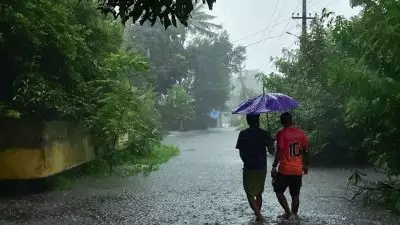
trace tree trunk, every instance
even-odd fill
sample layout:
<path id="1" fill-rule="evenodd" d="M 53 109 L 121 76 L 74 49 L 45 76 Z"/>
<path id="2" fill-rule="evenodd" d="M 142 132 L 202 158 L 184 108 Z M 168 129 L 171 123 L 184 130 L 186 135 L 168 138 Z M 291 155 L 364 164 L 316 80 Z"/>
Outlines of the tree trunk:
<path id="1" fill-rule="evenodd" d="M 182 118 L 180 121 L 180 130 L 183 131 L 184 131 L 184 122 Z"/>

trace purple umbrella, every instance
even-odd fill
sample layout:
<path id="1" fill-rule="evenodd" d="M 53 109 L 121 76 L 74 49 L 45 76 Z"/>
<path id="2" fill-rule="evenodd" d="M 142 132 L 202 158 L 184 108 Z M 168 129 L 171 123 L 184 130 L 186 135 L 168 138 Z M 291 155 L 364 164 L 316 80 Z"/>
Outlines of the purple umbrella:
<path id="1" fill-rule="evenodd" d="M 252 115 L 265 113 L 272 112 L 283 112 L 291 110 L 299 106 L 299 102 L 291 97 L 283 94 L 277 93 L 266 93 L 252 98 L 241 103 L 233 112 L 233 114 L 239 114 Z"/>
<path id="2" fill-rule="evenodd" d="M 247 100 L 243 102 L 233 110 L 233 114 L 256 115 L 264 113 L 273 112 L 282 112 L 289 111 L 299 106 L 299 102 L 291 97 L 283 94 L 277 93 L 265 93 Z M 268 130 L 270 130 L 269 125 L 269 120 L 267 115 Z"/>

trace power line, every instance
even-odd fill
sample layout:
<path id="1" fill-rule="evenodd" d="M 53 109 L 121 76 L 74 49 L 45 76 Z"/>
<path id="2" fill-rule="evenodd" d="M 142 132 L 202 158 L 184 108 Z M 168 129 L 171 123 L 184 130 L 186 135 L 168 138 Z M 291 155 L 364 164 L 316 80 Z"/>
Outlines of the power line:
<path id="1" fill-rule="evenodd" d="M 287 23 L 285 27 L 282 31 L 282 33 L 286 32 L 286 30 L 289 25 L 291 20 L 290 21 L 290 17 L 287 21 Z M 295 9 L 294 10 L 294 11 L 298 9 L 300 5 L 300 3 L 299 1 Z M 285 4 L 286 6 L 287 0 L 284 2 L 284 6 Z M 272 31 L 271 29 L 268 35 L 270 35 Z M 279 11 L 282 12 L 282 11 L 283 10 Z M 280 13 L 279 14 L 280 16 Z"/>
<path id="2" fill-rule="evenodd" d="M 273 24 L 271 28 L 270 28 L 268 33 L 267 36 L 270 36 L 272 33 L 274 28 L 277 26 L 278 20 L 283 10 L 282 7 L 279 11 L 278 16 L 276 18 L 274 25 Z M 285 6 L 288 0 L 285 0 L 284 4 L 283 2 L 283 8 L 285 8 Z M 273 18 L 273 16 L 271 16 L 271 21 Z M 263 32 L 263 36 L 265 33 L 266 32 Z M 260 44 L 261 43 L 257 43 L 256 45 Z M 288 20 L 288 24 L 289 22 L 291 20 Z M 285 30 L 287 28 L 286 26 Z M 278 1 L 277 2 L 278 4 Z"/>
<path id="3" fill-rule="evenodd" d="M 282 32 L 280 35 L 274 36 L 270 36 L 259 40 L 251 43 L 247 45 L 243 46 L 242 47 L 246 49 L 251 46 L 265 41 L 271 39 L 279 38 L 283 36 L 285 33 L 286 32 Z M 220 57 L 222 58 L 218 58 L 221 60 L 230 55 L 228 54 L 230 53 L 225 53 L 225 54 L 218 56 Z M 297 26 L 294 26 L 287 30 L 290 30 L 296 27 Z M 224 46 L 227 48 L 228 48 L 228 46 Z"/>
<path id="4" fill-rule="evenodd" d="M 290 17 L 287 21 L 287 23 L 284 29 L 282 30 L 281 35 L 277 36 L 280 37 L 284 35 L 287 30 L 286 30 L 290 23 Z M 295 9 L 296 11 L 297 9 L 300 5 L 300 4 L 299 2 Z M 271 29 L 268 35 L 269 35 L 273 32 L 272 31 Z M 284 6 L 286 4 L 287 0 L 284 2 Z M 293 26 L 292 28 L 288 29 L 290 30 L 294 28 Z M 282 12 L 282 11 L 283 10 L 279 11 Z M 280 16 L 280 13 L 279 14 Z"/>
<path id="5" fill-rule="evenodd" d="M 279 18 L 283 10 L 282 8 L 279 12 L 278 16 L 276 17 Z M 283 2 L 283 8 L 285 8 L 285 6 L 288 0 L 285 0 L 284 4 Z"/>
<path id="6" fill-rule="evenodd" d="M 243 47 L 247 48 L 253 45 L 260 43 L 269 39 L 272 39 L 281 37 L 283 35 L 279 35 L 277 36 L 272 36 L 272 37 L 270 36 L 257 41 L 249 44 Z"/>
<path id="7" fill-rule="evenodd" d="M 297 25 L 294 26 L 289 29 L 287 29 L 290 23 L 291 19 L 291 18 L 288 19 L 281 22 L 287 21 L 287 23 L 279 36 L 277 36 L 270 38 L 272 37 L 267 37 L 266 40 L 267 40 L 270 39 L 274 38 L 281 37 L 288 31 L 296 27 Z M 300 2 L 298 2 L 294 10 L 292 11 L 296 11 L 300 6 Z M 267 62 L 262 64 L 257 68 L 263 67 L 267 64 L 269 63 Z M 265 40 L 261 40 L 256 42 L 255 43 L 258 44 L 262 42 L 265 41 Z M 284 4 L 285 6 L 287 1 L 287 0 L 286 0 Z M 272 30 L 269 33 L 269 35 L 272 31 Z M 254 44 L 253 43 L 251 44 L 250 45 Z"/>
<path id="8" fill-rule="evenodd" d="M 274 36 L 269 36 L 260 40 L 257 41 L 249 44 L 243 47 L 247 48 L 255 44 L 256 44 L 266 41 L 266 40 L 271 39 L 282 37 L 285 33 L 286 32 L 282 32 L 280 35 Z M 296 27 L 297 26 L 294 26 L 289 29 L 290 30 Z"/>
<path id="9" fill-rule="evenodd" d="M 235 43 L 239 41 L 243 40 L 247 38 L 261 33 L 269 29 L 270 29 L 270 26 L 268 26 L 258 31 L 247 35 L 239 39 L 232 41 L 232 43 Z M 290 21 L 291 18 L 288 18 L 276 23 L 275 25 L 271 27 L 272 28 L 276 27 L 276 26 L 281 24 L 287 21 Z"/>
<path id="10" fill-rule="evenodd" d="M 292 27 L 291 28 L 286 30 L 286 29 L 282 31 L 281 35 L 280 35 L 276 37 L 280 37 L 283 36 L 286 32 L 291 30 L 292 29 L 296 27 L 296 25 Z M 262 68 L 267 64 L 270 62 L 264 62 L 266 63 L 262 63 L 259 67 L 258 65 L 258 68 Z M 290 47 L 294 44 L 292 43 Z"/>
<path id="11" fill-rule="evenodd" d="M 250 34 L 238 39 L 233 41 L 232 43 L 235 43 L 242 40 L 247 38 L 264 32 L 272 28 L 276 27 L 276 26 L 285 22 L 291 19 L 289 18 L 281 21 L 277 22 L 273 25 L 272 26 L 268 25 L 260 30 Z M 275 7 L 270 20 L 272 20 L 273 17 L 275 13 L 278 6 L 278 4 L 279 0 L 277 0 L 276 3 Z M 299 6 L 299 5 L 295 8 L 297 9 Z M 280 16 L 281 12 L 281 10 L 279 14 Z M 278 17 L 277 20 L 279 17 L 278 15 Z M 287 3 L 287 0 L 286 1 Z"/>
<path id="12" fill-rule="evenodd" d="M 305 28 L 304 25 L 304 20 L 311 19 L 311 16 L 309 19 L 307 16 L 306 6 L 305 5 L 307 4 L 306 0 L 303 0 L 303 13 L 302 17 L 296 17 L 293 19 L 303 19 L 303 33 Z M 336 3 L 339 1 L 337 0 L 333 0 L 327 3 L 326 3 L 325 7 L 329 6 L 334 3 Z M 270 62 L 266 62 L 264 63 L 257 67 L 263 67 Z M 311 7 L 317 5 L 321 3 L 322 2 L 318 1 L 316 3 L 311 6 Z M 293 43 L 287 48 L 290 50 L 294 43 Z M 308 3 L 311 3 L 315 0 L 309 0 Z M 285 28 L 283 33 L 286 32 L 286 28 Z M 276 36 L 278 37 L 282 36 L 283 34 L 280 35 L 280 36 Z M 289 23 L 285 26 L 287 27 L 289 24 Z"/>
<path id="13" fill-rule="evenodd" d="M 285 33 L 287 31 L 292 29 L 296 27 L 297 25 L 294 26 L 289 29 L 286 28 L 289 26 L 289 25 L 292 18 L 289 18 L 275 23 L 271 28 L 273 28 L 282 23 L 287 22 L 286 26 L 285 27 L 280 35 L 273 36 L 269 36 L 243 46 L 242 47 L 246 49 L 251 46 L 264 42 L 267 40 L 278 38 L 282 37 Z M 232 44 L 239 41 L 251 36 L 261 33 L 264 31 L 269 29 L 269 25 L 268 27 L 264 28 L 261 30 L 251 34 L 245 36 L 230 43 L 232 43 Z M 229 56 L 229 53 L 226 53 L 226 54 L 219 56 L 223 58 Z M 299 2 L 295 10 L 296 10 L 299 8 L 300 4 Z M 272 31 L 271 29 L 270 34 Z M 227 48 L 229 47 L 227 46 L 226 46 Z"/>
<path id="14" fill-rule="evenodd" d="M 235 43 L 253 36 L 261 33 L 271 28 L 273 28 L 283 23 L 291 20 L 291 18 L 287 18 L 287 19 L 282 20 L 274 24 L 273 26 L 269 26 L 269 25 L 253 33 L 251 33 L 240 38 L 233 41 L 231 42 L 234 43 Z M 299 1 L 295 9 L 293 10 L 295 11 L 300 7 L 300 3 Z"/>
<path id="15" fill-rule="evenodd" d="M 279 0 L 275 0 L 276 2 L 274 10 L 272 14 L 271 13 L 271 17 L 269 21 L 272 21 L 274 17 L 274 16 L 279 4 Z"/>

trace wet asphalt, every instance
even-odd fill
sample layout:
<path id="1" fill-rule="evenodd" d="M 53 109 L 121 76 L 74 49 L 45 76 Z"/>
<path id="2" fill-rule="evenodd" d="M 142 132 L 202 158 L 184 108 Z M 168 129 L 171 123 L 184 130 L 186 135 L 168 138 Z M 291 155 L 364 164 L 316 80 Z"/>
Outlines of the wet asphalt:
<path id="1" fill-rule="evenodd" d="M 10 199 L 0 199 L 0 225 L 83 225 L 168 224 L 258 224 L 253 221 L 253 215 L 247 203 L 242 187 L 241 173 L 242 165 L 238 153 L 234 148 L 238 132 L 231 129 L 216 129 L 207 131 L 194 131 L 183 133 L 176 132 L 171 134 L 165 139 L 166 143 L 179 145 L 182 154 L 161 166 L 160 170 L 146 175 L 138 175 L 130 178 L 112 177 L 100 180 L 88 178 L 76 183 L 71 189 Z M 346 187 L 346 180 L 351 171 L 347 169 L 310 169 L 309 175 L 304 178 L 301 196 L 300 221 L 286 221 L 277 219 L 278 215 L 282 213 L 271 187 L 271 179 L 267 179 L 264 195 L 263 212 L 266 219 L 265 224 L 342 225 L 385 225 L 400 224 L 400 219 L 386 211 L 364 206 L 358 203 L 350 202 L 341 197 L 350 197 L 353 193 Z M 271 157 L 268 167 L 271 167 Z"/>

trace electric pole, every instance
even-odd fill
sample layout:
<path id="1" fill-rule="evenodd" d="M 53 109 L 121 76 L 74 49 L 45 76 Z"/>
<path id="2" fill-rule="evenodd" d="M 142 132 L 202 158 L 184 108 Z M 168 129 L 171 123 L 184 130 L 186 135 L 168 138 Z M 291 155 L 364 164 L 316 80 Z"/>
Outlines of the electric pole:
<path id="1" fill-rule="evenodd" d="M 307 32 L 307 20 L 313 19 L 316 17 L 312 17 L 310 13 L 307 17 L 307 0 L 302 0 L 302 16 L 299 16 L 299 13 L 297 13 L 297 16 L 294 16 L 294 12 L 292 15 L 292 19 L 301 19 L 302 21 L 302 39 L 306 38 Z M 304 46 L 303 45 L 302 42 L 300 47 Z"/>
<path id="2" fill-rule="evenodd" d="M 307 0 L 302 0 L 302 16 L 299 16 L 299 13 L 297 13 L 297 16 L 294 16 L 294 12 L 292 15 L 292 19 L 301 19 L 302 21 L 302 35 L 306 35 L 307 33 L 307 20 L 312 19 L 316 18 L 314 17 L 312 17 L 310 13 L 308 17 L 307 14 Z"/>

